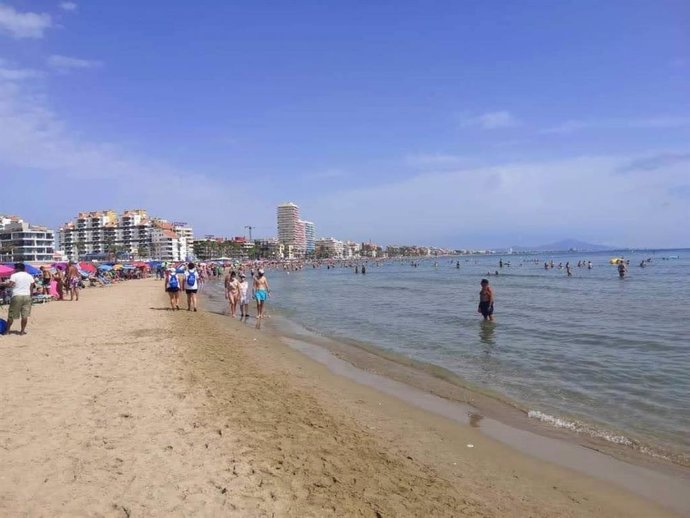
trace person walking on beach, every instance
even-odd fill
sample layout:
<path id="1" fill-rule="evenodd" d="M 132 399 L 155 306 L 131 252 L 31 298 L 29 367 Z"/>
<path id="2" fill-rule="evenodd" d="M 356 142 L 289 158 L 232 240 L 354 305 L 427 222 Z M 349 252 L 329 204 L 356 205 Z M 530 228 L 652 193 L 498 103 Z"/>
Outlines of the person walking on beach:
<path id="1" fill-rule="evenodd" d="M 199 272 L 197 271 L 193 262 L 190 262 L 184 277 L 184 287 L 187 297 L 188 311 L 192 311 L 197 312 L 197 294 L 200 284 Z"/>
<path id="2" fill-rule="evenodd" d="M 74 261 L 70 261 L 68 265 L 66 276 L 66 282 L 70 295 L 70 301 L 79 301 L 79 291 L 81 279 L 81 275 Z"/>
<path id="3" fill-rule="evenodd" d="M 493 321 L 494 303 L 494 296 L 492 288 L 489 285 L 489 281 L 486 279 L 482 279 L 480 284 L 481 288 L 479 295 L 480 297 L 478 309 L 478 312 L 482 314 L 484 320 Z"/>
<path id="4" fill-rule="evenodd" d="M 31 300 L 32 288 L 35 283 L 33 276 L 25 272 L 25 267 L 24 263 L 15 263 L 15 272 L 10 277 L 8 285 L 12 290 L 12 294 L 10 302 L 6 329 L 3 334 L 8 334 L 15 319 L 21 318 L 21 329 L 20 334 L 25 335 L 28 321 L 31 311 Z"/>
<path id="5" fill-rule="evenodd" d="M 175 268 L 168 268 L 165 273 L 165 291 L 169 294 L 171 310 L 179 310 L 179 294 L 181 287 L 181 282 Z"/>
<path id="6" fill-rule="evenodd" d="M 241 315 L 241 318 L 249 317 L 249 304 L 251 297 L 251 290 L 248 282 L 247 282 L 245 274 L 241 272 L 239 275 L 240 280 L 239 283 L 239 303 Z"/>
<path id="7" fill-rule="evenodd" d="M 235 317 L 237 306 L 239 299 L 239 282 L 237 279 L 235 271 L 231 271 L 226 277 L 225 281 L 226 295 L 227 300 L 228 298 L 230 313 L 231 317 Z"/>
<path id="8" fill-rule="evenodd" d="M 254 294 L 257 304 L 257 319 L 262 319 L 264 315 L 264 306 L 270 292 L 268 281 L 263 269 L 259 269 L 254 279 Z"/>

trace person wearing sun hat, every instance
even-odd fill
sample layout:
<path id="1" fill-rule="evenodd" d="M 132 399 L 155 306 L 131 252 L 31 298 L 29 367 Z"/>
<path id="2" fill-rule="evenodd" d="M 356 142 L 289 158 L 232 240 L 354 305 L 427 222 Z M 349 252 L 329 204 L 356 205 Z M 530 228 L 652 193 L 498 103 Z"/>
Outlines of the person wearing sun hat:
<path id="1" fill-rule="evenodd" d="M 249 305 L 251 298 L 251 289 L 246 279 L 246 275 L 241 271 L 239 274 L 239 287 L 240 297 L 239 301 L 241 316 L 241 318 L 249 318 Z"/>

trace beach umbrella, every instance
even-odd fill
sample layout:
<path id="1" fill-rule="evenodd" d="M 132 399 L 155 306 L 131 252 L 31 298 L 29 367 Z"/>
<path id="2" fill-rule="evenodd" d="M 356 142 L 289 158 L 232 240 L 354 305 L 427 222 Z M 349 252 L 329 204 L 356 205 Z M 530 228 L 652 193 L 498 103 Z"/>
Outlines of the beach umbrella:
<path id="1" fill-rule="evenodd" d="M 25 268 L 25 272 L 28 273 L 33 276 L 41 273 L 41 271 L 37 268 L 29 264 L 25 263 L 24 264 Z M 3 263 L 3 266 L 10 268 L 13 273 L 15 269 L 14 267 L 14 263 Z"/>
<path id="2" fill-rule="evenodd" d="M 13 272 L 14 274 L 14 269 L 15 268 L 0 264 L 0 276 L 7 277 L 9 277 Z"/>
<path id="3" fill-rule="evenodd" d="M 96 268 L 93 263 L 85 262 L 80 262 L 78 266 L 80 270 L 82 270 L 90 273 L 94 273 L 96 272 Z"/>
<path id="4" fill-rule="evenodd" d="M 40 269 L 33 266 L 25 263 L 25 272 L 35 276 L 41 273 Z"/>
<path id="5" fill-rule="evenodd" d="M 118 263 L 118 264 L 113 265 L 112 269 L 117 271 L 122 269 L 123 267 L 123 265 Z"/>
<path id="6" fill-rule="evenodd" d="M 61 262 L 51 263 L 51 267 L 56 269 L 59 270 L 66 270 L 67 266 L 67 263 Z"/>
<path id="7" fill-rule="evenodd" d="M 113 269 L 113 266 L 105 264 L 102 264 L 98 266 L 98 270 L 105 271 L 109 271 Z"/>

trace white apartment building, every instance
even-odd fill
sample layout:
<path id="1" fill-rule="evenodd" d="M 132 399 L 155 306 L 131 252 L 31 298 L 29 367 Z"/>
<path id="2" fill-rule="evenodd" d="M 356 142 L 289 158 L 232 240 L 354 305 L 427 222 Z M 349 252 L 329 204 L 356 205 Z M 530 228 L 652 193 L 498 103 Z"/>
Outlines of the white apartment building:
<path id="1" fill-rule="evenodd" d="M 361 256 L 361 244 L 357 242 L 349 241 L 350 240 L 343 242 L 343 257 L 348 259 L 351 258 L 356 258 Z"/>
<path id="2" fill-rule="evenodd" d="M 0 216 L 0 262 L 53 262 L 54 248 L 54 235 L 52 230 L 42 226 L 32 225 L 15 216 Z"/>
<path id="3" fill-rule="evenodd" d="M 305 222 L 300 219 L 299 206 L 291 202 L 287 202 L 278 206 L 277 211 L 278 240 L 281 244 L 292 247 L 294 255 L 299 256 L 304 254 L 306 250 Z"/>
<path id="4" fill-rule="evenodd" d="M 310 221 L 302 221 L 304 226 L 305 244 L 305 249 L 306 253 L 311 253 L 315 251 L 315 224 Z"/>
<path id="5" fill-rule="evenodd" d="M 177 235 L 179 242 L 174 244 L 175 253 L 167 251 L 174 246 L 169 241 L 172 236 L 156 231 L 154 239 L 154 230 L 159 228 L 175 233 L 175 227 L 165 220 L 149 217 L 145 209 L 125 210 L 119 217 L 114 210 L 80 212 L 74 220 L 63 225 L 58 232 L 58 247 L 69 259 L 77 259 L 86 255 L 125 253 L 144 258 L 161 258 L 158 253 L 165 253 L 166 260 L 184 260 L 190 252 L 191 247 L 189 243 L 193 238 L 192 228 L 180 225 L 181 237 Z M 176 259 L 170 258 L 171 253 Z"/>
<path id="6" fill-rule="evenodd" d="M 317 256 L 325 258 L 343 258 L 344 245 L 343 242 L 332 237 L 329 238 L 321 238 L 315 241 L 315 247 Z"/>

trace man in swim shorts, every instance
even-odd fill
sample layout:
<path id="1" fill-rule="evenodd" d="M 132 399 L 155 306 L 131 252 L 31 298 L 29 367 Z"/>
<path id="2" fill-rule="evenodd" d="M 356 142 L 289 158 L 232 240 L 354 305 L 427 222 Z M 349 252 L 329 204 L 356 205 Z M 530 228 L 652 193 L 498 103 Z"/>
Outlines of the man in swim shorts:
<path id="1" fill-rule="evenodd" d="M 489 281 L 486 279 L 482 279 L 480 285 L 481 285 L 479 306 L 478 307 L 478 312 L 482 314 L 484 320 L 493 321 L 494 303 L 494 297 L 492 289 L 489 285 Z"/>
<path id="2" fill-rule="evenodd" d="M 257 303 L 257 319 L 263 318 L 264 308 L 265 301 L 266 301 L 270 292 L 267 278 L 263 269 L 259 269 L 254 279 L 254 288 L 255 292 L 254 296 Z"/>

